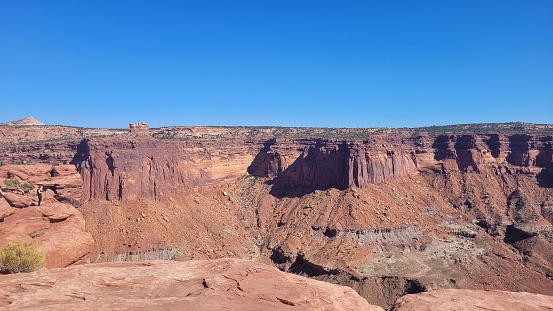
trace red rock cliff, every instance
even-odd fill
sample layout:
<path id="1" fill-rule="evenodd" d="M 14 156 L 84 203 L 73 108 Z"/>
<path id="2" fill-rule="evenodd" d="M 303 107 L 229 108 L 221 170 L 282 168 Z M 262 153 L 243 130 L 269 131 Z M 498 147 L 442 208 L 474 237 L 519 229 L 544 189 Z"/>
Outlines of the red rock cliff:
<path id="1" fill-rule="evenodd" d="M 188 192 L 195 187 L 242 175 L 246 172 L 254 176 L 274 178 L 274 194 L 283 194 L 289 190 L 305 192 L 332 188 L 343 189 L 354 187 L 362 188 L 398 177 L 415 174 L 419 171 L 429 169 L 439 172 L 445 169 L 464 172 L 489 173 L 521 169 L 538 176 L 546 184 L 550 178 L 553 159 L 552 136 L 510 135 L 487 135 L 444 135 L 407 139 L 399 135 L 375 135 L 363 141 L 341 142 L 309 139 L 293 140 L 244 141 L 239 139 L 235 144 L 164 140 L 145 138 L 130 140 L 85 140 L 79 146 L 73 162 L 78 166 L 84 181 L 84 199 L 103 198 L 110 200 L 126 200 L 144 197 L 158 199 L 163 196 L 172 196 Z"/>
<path id="2" fill-rule="evenodd" d="M 306 191 L 319 190 L 331 188 L 344 189 L 351 187 L 363 188 L 370 184 L 376 184 L 397 177 L 416 173 L 417 168 L 415 154 L 407 149 L 402 142 L 401 137 L 376 137 L 369 141 L 343 142 L 329 142 L 324 140 L 302 141 L 299 147 L 300 153 L 291 164 L 285 163 L 285 159 L 295 158 L 286 144 L 271 146 L 277 142 L 265 145 L 249 168 L 250 174 L 261 177 L 271 177 L 276 176 L 275 183 L 276 191 L 287 191 L 287 189 L 300 189 Z M 387 144 L 382 144 L 384 139 L 389 139 Z"/>
<path id="3" fill-rule="evenodd" d="M 245 172 L 247 165 L 254 158 L 239 148 L 230 148 L 229 150 L 211 151 L 200 142 L 182 142 L 149 138 L 131 140 L 85 140 L 78 146 L 77 151 L 72 163 L 76 164 L 83 179 L 83 196 L 85 200 L 96 198 L 111 200 L 129 200 L 141 198 L 151 198 L 156 200 L 167 197 L 188 193 L 191 189 L 217 181 L 235 177 Z"/>

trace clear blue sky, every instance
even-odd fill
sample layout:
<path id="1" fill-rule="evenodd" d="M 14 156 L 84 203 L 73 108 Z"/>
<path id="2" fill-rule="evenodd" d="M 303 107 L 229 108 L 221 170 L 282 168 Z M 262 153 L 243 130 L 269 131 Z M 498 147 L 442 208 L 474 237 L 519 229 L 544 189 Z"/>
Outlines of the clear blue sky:
<path id="1" fill-rule="evenodd" d="M 45 123 L 93 127 L 126 127 L 129 122 L 148 122 L 153 127 L 173 125 L 258 125 L 348 127 L 408 127 L 443 124 L 516 121 L 553 124 L 553 0 L 375 1 L 273 0 L 223 1 L 50 1 L 0 0 L 0 122 L 33 116 Z"/>

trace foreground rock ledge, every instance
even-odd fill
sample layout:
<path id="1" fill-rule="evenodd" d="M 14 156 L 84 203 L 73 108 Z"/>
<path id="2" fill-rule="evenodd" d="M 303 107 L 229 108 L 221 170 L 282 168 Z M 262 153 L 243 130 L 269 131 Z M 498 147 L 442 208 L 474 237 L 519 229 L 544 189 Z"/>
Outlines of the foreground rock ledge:
<path id="1" fill-rule="evenodd" d="M 350 288 L 309 279 L 299 276 L 282 272 L 273 267 L 250 261 L 237 259 L 219 259 L 215 260 L 194 260 L 185 262 L 159 261 L 90 264 L 58 269 L 43 269 L 34 273 L 0 276 L 0 308 L 5 310 L 215 310 L 384 310 L 380 307 L 371 305 Z"/>
<path id="2" fill-rule="evenodd" d="M 553 310 L 553 296 L 544 295 L 522 292 L 511 292 L 488 290 L 442 289 L 424 293 L 407 295 L 400 298 L 396 301 L 393 311 L 415 310 L 422 311 L 428 310 L 459 311 L 487 310 L 496 311 L 509 311 L 513 310 L 522 311 L 532 311 Z"/>

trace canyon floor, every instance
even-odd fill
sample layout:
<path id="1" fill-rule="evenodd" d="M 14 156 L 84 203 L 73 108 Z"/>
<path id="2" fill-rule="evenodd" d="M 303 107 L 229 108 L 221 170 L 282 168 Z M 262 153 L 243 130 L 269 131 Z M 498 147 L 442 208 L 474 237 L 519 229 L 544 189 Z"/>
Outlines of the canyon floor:
<path id="1" fill-rule="evenodd" d="M 464 125 L 438 128 L 406 129 L 330 129 L 251 127 L 175 127 L 151 129 L 145 124 L 132 125 L 128 130 L 92 129 L 38 125 L 0 125 L 0 184 L 3 188 L 0 200 L 0 246 L 14 239 L 36 243 L 46 256 L 46 267 L 64 274 L 84 263 L 88 269 L 107 269 L 116 261 L 145 261 L 169 259 L 182 263 L 233 258 L 276 267 L 282 271 L 351 288 L 369 304 L 387 309 L 414 310 L 405 299 L 420 293 L 435 295 L 451 302 L 447 289 L 470 290 L 475 298 L 482 293 L 525 292 L 529 295 L 540 295 L 536 306 L 521 306 L 519 310 L 539 310 L 553 307 L 548 297 L 553 296 L 553 125 L 511 124 Z M 37 197 L 6 186 L 2 180 L 15 179 L 44 187 L 43 206 L 37 206 Z M 419 310 L 441 303 L 421 296 Z M 504 310 L 492 305 L 503 298 L 483 302 L 492 310 Z M 295 307 L 313 310 L 325 308 L 298 303 Z"/>

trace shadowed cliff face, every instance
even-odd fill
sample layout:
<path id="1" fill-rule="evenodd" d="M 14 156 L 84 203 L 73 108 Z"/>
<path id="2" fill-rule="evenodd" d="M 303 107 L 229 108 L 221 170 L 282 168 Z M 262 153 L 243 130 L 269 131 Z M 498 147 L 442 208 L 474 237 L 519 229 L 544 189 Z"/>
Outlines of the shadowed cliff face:
<path id="1" fill-rule="evenodd" d="M 271 193 L 278 197 L 298 197 L 317 190 L 324 190 L 332 188 L 343 190 L 352 187 L 364 188 L 371 184 L 377 184 L 400 176 L 404 176 L 416 173 L 415 155 L 404 150 L 402 146 L 395 146 L 381 150 L 366 142 L 349 142 L 333 143 L 321 140 L 317 140 L 303 148 L 303 152 L 288 166 L 282 163 L 282 157 L 277 148 L 271 148 L 272 144 L 266 144 L 247 171 L 253 175 L 259 177 L 276 177 L 271 181 L 273 185 Z"/>
<path id="2" fill-rule="evenodd" d="M 301 196 L 316 190 L 323 190 L 331 188 L 342 189 L 346 189 L 349 185 L 349 174 L 348 166 L 349 152 L 348 146 L 344 143 L 337 145 L 327 145 L 325 142 L 319 141 L 311 146 L 307 146 L 306 150 L 289 166 L 280 174 L 275 178 L 271 193 L 277 197 L 288 196 Z"/>
<path id="3" fill-rule="evenodd" d="M 272 139 L 267 141 L 263 145 L 263 147 L 255 157 L 251 164 L 247 169 L 248 173 L 254 176 L 261 177 L 266 177 L 273 178 L 281 174 L 283 170 L 282 165 L 283 165 L 282 160 L 280 154 L 271 150 L 271 146 L 276 143 L 276 139 Z"/>

